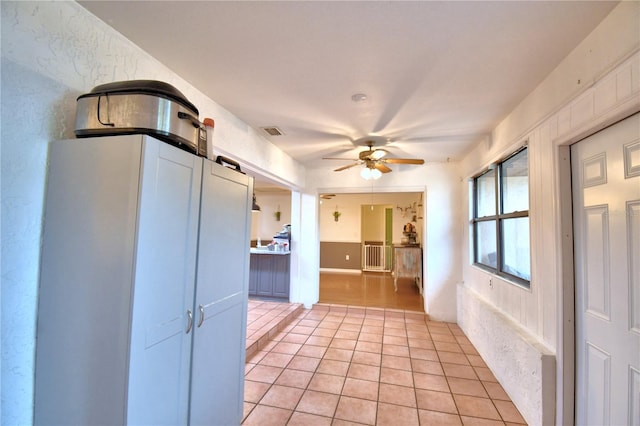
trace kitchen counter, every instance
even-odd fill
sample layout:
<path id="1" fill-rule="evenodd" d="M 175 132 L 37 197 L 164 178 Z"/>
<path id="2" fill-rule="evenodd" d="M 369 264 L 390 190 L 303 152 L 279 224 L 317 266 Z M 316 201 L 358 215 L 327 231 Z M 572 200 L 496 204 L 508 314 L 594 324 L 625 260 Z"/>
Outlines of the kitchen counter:
<path id="1" fill-rule="evenodd" d="M 265 248 L 250 248 L 250 252 L 251 254 L 264 255 L 288 255 L 292 252 L 288 251 L 271 251 Z"/>

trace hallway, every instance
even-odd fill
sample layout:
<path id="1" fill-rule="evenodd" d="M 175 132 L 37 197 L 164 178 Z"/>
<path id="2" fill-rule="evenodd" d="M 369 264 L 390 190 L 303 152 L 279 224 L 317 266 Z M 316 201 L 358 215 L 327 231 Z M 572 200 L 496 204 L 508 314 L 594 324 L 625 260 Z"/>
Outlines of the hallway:
<path id="1" fill-rule="evenodd" d="M 286 425 L 350 425 L 357 424 L 380 425 L 491 425 L 524 424 L 523 418 L 470 342 L 456 324 L 430 321 L 427 315 L 409 311 L 319 304 L 308 310 L 303 310 L 262 348 L 247 358 L 245 378 L 245 409 L 243 425 L 277 426 Z"/>

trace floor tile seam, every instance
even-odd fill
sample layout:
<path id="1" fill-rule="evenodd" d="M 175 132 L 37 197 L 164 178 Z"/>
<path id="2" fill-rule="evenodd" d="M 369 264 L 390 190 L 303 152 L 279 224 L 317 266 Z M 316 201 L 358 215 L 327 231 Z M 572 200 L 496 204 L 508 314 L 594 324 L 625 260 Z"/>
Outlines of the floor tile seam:
<path id="1" fill-rule="evenodd" d="M 496 419 L 492 418 L 477 416 L 479 415 L 461 414 L 459 412 L 458 416 L 462 418 L 463 417 L 469 418 L 476 419 L 495 421 L 506 423 L 507 421 L 502 419 L 502 417 L 499 418 L 501 419 Z M 515 423 L 513 422 L 508 422 L 511 423 Z M 516 423 L 514 424 L 518 424 L 520 423 Z"/>
<path id="2" fill-rule="evenodd" d="M 465 396 L 469 396 L 471 395 L 467 395 L 455 394 L 451 393 L 453 401 L 459 416 L 463 416 L 458 405 L 459 405 L 454 396 L 454 395 Z M 499 419 L 495 419 L 487 417 L 483 417 L 476 415 L 474 415 L 464 414 L 465 417 L 470 417 L 482 419 L 487 420 L 492 420 L 494 421 Z M 503 418 L 497 407 L 490 398 L 489 398 L 500 419 L 499 420 L 503 422 L 506 422 Z"/>
<path id="3" fill-rule="evenodd" d="M 283 407 L 276 405 L 270 404 L 267 402 L 263 402 L 262 401 L 272 387 L 275 386 L 275 382 L 274 385 L 273 385 L 268 389 L 260 400 L 261 402 L 257 403 L 256 402 L 256 406 L 260 405 L 270 407 L 283 409 L 287 410 L 291 410 L 293 413 L 295 410 L 295 408 L 289 408 Z M 299 403 L 299 402 L 304 394 L 304 389 L 302 394 L 301 394 L 299 399 L 296 403 L 296 408 Z M 293 389 L 300 389 L 302 388 L 298 388 L 290 387 Z M 281 386 L 283 385 L 279 385 L 277 386 Z"/>
<path id="4" fill-rule="evenodd" d="M 283 410 L 290 411 L 289 415 L 286 420 L 287 421 L 283 424 L 285 425 L 289 423 L 295 411 L 293 410 L 275 406 L 273 406 L 265 404 L 257 404 L 252 408 L 251 412 L 253 412 L 258 406 L 262 406 L 266 407 L 275 408 Z M 241 424 L 243 424 L 245 419 L 249 417 L 249 413 L 245 418 Z"/>
<path id="5" fill-rule="evenodd" d="M 307 386 L 304 390 L 302 395 L 295 408 L 293 412 L 298 411 L 298 407 L 304 395 L 307 391 L 320 393 L 328 395 L 337 395 L 327 392 L 325 392 L 308 389 L 308 383 Z M 330 418 L 333 420 L 339 404 L 339 400 L 340 396 L 338 393 L 338 401 L 336 404 L 335 409 L 334 407 L 331 417 L 315 413 L 312 413 L 304 411 L 299 411 L 302 413 L 317 415 L 324 417 Z M 310 383 L 313 378 L 308 382 Z"/>
<path id="6" fill-rule="evenodd" d="M 280 322 L 276 322 L 274 323 L 270 323 L 262 327 L 256 331 L 256 333 L 263 332 L 265 333 L 263 334 L 267 334 L 272 330 L 278 328 Z"/>
<path id="7" fill-rule="evenodd" d="M 488 392 L 484 386 L 484 383 L 480 381 L 480 382 L 483 386 L 483 388 L 487 394 L 487 396 L 474 395 L 470 394 L 466 394 L 458 392 L 453 392 L 455 391 L 451 390 L 451 394 L 454 395 L 465 396 L 469 396 L 477 398 L 488 399 L 492 401 L 497 401 L 512 402 L 511 400 L 499 399 L 491 397 Z M 451 388 L 451 384 L 450 386 L 448 378 L 446 378 L 447 381 L 449 385 L 450 390 Z M 496 406 L 494 402 L 494 406 L 498 412 L 500 412 L 499 411 Z"/>
<path id="8" fill-rule="evenodd" d="M 379 398 L 377 402 L 386 404 L 396 406 L 396 407 L 409 408 L 415 409 L 416 411 L 418 410 L 417 403 L 417 398 L 415 399 L 416 405 L 417 406 L 413 406 L 405 405 L 399 403 L 387 401 L 381 401 Z M 415 398 L 415 393 L 414 396 Z"/>
<path id="9" fill-rule="evenodd" d="M 429 390 L 432 392 L 436 392 L 445 393 L 451 396 L 456 412 L 456 413 L 459 417 L 461 416 L 460 411 L 456 402 L 456 401 L 451 392 L 442 392 L 433 390 Z M 448 412 L 433 409 L 430 411 L 444 412 L 450 414 L 452 413 Z M 417 394 L 416 396 L 416 401 L 417 399 Z"/>
<path id="10" fill-rule="evenodd" d="M 256 406 L 261 404 L 260 403 L 275 384 L 276 382 L 284 372 L 287 368 L 282 368 L 282 370 L 275 379 L 271 383 L 267 382 L 261 382 L 256 380 L 252 380 L 252 381 L 262 383 L 267 383 L 269 386 L 265 391 L 256 404 Z M 279 408 L 281 407 L 277 407 L 275 408 Z M 245 380 L 247 380 L 246 377 Z"/>
<path id="11" fill-rule="evenodd" d="M 506 422 L 509 420 L 506 420 L 498 408 L 493 399 L 494 398 L 488 398 L 491 402 L 492 405 L 498 414 L 498 417 L 499 415 L 501 421 Z M 490 418 L 484 417 L 483 417 L 475 416 L 476 417 L 481 418 L 488 419 Z M 495 420 L 497 419 L 489 419 L 491 420 Z M 461 395 L 464 396 L 469 396 L 467 395 Z M 470 417 L 474 417 L 474 416 L 470 416 Z M 511 402 L 512 404 L 512 401 L 508 401 Z M 519 409 L 518 412 L 521 415 L 519 412 Z M 455 402 L 455 397 L 454 400 Z"/>
<path id="12" fill-rule="evenodd" d="M 377 420 L 378 422 L 377 416 L 379 400 L 379 390 L 378 393 L 378 397 L 375 401 L 362 398 L 360 398 L 352 396 L 342 395 L 339 396 L 338 407 L 340 403 L 340 401 L 343 397 L 347 398 L 356 399 L 367 402 L 375 402 L 376 406 L 375 411 L 375 419 L 373 423 L 373 425 L 377 425 Z M 335 412 L 334 415 L 333 419 L 336 420 L 342 420 L 342 421 L 355 423 L 357 424 L 368 425 L 368 423 L 363 423 L 347 419 L 335 417 Z M 337 412 L 337 406 L 336 408 L 336 414 Z"/>
<path id="13" fill-rule="evenodd" d="M 267 347 L 269 344 L 274 343 L 274 346 L 283 341 L 281 340 L 275 340 L 272 338 L 276 336 L 269 337 L 269 335 L 272 331 L 277 330 L 277 326 L 264 333 L 260 335 L 258 339 L 254 343 L 258 344 L 255 353 Z M 260 344 L 260 340 L 266 336 L 266 342 Z M 274 348 L 270 348 L 267 352 L 271 352 Z M 295 344 L 297 343 L 286 342 L 282 343 L 288 343 Z M 279 353 L 287 353 L 285 352 L 276 352 Z"/>
<path id="14" fill-rule="evenodd" d="M 342 395 L 342 391 L 343 392 L 347 377 L 345 376 L 341 386 L 340 389 L 340 393 L 336 394 L 338 395 Z M 313 373 L 314 377 L 317 374 L 329 375 L 331 374 L 324 373 L 320 373 L 316 371 L 316 372 Z M 309 383 L 310 384 L 313 379 L 313 376 Z M 339 376 L 334 376 L 337 377 L 341 377 Z"/>

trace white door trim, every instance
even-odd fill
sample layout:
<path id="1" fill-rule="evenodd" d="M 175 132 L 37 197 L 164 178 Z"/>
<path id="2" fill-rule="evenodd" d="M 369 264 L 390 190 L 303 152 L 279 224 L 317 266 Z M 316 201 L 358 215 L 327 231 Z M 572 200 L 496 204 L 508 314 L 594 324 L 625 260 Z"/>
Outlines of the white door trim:
<path id="1" fill-rule="evenodd" d="M 561 257 L 557 274 L 558 283 L 557 306 L 559 307 L 557 329 L 556 410 L 556 424 L 575 425 L 574 413 L 575 409 L 575 310 L 574 303 L 575 291 L 574 270 L 572 202 L 571 179 L 570 145 L 588 137 L 601 130 L 640 112 L 640 97 L 633 96 L 624 102 L 565 134 L 560 135 L 553 140 L 554 148 L 554 164 L 556 177 L 555 197 L 558 201 L 555 214 L 558 219 L 556 244 Z"/>

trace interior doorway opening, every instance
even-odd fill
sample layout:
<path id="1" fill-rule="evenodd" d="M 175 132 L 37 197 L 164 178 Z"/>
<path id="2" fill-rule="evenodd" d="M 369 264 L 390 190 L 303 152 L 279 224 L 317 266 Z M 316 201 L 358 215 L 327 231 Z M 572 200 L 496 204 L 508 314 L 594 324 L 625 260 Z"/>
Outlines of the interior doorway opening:
<path id="1" fill-rule="evenodd" d="M 384 193 L 365 193 L 333 194 L 330 199 L 324 198 L 321 192 L 319 215 L 320 257 L 319 302 L 335 304 L 412 310 L 424 312 L 424 299 L 413 279 L 404 277 L 397 280 L 398 290 L 394 290 L 394 246 L 407 245 L 406 226 L 414 231 L 415 242 L 419 247 L 423 239 L 424 219 L 423 192 Z"/>
<path id="2" fill-rule="evenodd" d="M 391 272 L 393 265 L 392 253 L 393 245 L 393 210 L 391 205 L 361 205 L 361 232 L 362 254 L 362 271 L 375 272 Z"/>

